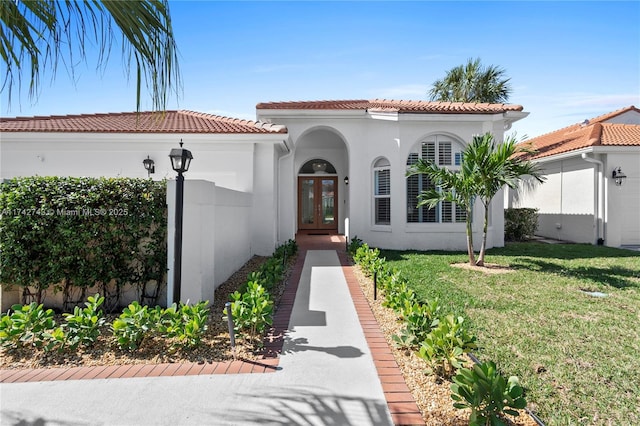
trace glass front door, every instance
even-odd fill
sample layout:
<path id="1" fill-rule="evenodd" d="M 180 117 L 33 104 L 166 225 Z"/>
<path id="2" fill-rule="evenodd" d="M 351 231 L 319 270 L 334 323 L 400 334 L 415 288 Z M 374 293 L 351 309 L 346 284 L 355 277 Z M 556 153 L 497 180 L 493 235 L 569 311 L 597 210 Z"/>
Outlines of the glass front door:
<path id="1" fill-rule="evenodd" d="M 337 230 L 337 177 L 299 177 L 298 182 L 298 220 L 299 228 L 311 230 L 316 229 L 333 229 Z"/>

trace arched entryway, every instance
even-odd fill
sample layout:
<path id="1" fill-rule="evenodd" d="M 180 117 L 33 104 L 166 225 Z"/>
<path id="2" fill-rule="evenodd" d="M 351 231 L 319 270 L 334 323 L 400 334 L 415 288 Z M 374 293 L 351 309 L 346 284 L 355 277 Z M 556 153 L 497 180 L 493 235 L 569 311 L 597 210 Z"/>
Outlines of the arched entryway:
<path id="1" fill-rule="evenodd" d="M 345 222 L 348 217 L 348 187 L 345 179 L 348 174 L 348 155 L 346 145 L 341 135 L 332 128 L 319 127 L 310 130 L 301 135 L 296 142 L 294 165 L 296 173 L 296 225 L 298 231 L 314 233 L 345 233 Z"/>

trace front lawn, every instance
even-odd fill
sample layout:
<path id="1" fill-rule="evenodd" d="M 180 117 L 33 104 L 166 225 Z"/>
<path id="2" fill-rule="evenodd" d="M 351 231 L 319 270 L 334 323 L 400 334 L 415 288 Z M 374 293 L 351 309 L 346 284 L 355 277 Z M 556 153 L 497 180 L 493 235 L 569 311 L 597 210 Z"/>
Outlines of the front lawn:
<path id="1" fill-rule="evenodd" d="M 482 360 L 494 360 L 506 374 L 519 376 L 526 389 L 530 408 L 548 425 L 613 425 L 640 424 L 640 253 L 590 245 L 554 245 L 535 243 L 515 243 L 488 252 L 487 261 L 511 267 L 511 272 L 492 274 L 451 267 L 450 264 L 466 262 L 466 254 L 443 252 L 412 252 L 384 251 L 380 254 L 393 266 L 401 270 L 419 296 L 424 299 L 438 297 L 441 303 L 469 319 L 481 347 L 475 354 Z M 606 293 L 606 297 L 589 296 L 585 291 Z"/>

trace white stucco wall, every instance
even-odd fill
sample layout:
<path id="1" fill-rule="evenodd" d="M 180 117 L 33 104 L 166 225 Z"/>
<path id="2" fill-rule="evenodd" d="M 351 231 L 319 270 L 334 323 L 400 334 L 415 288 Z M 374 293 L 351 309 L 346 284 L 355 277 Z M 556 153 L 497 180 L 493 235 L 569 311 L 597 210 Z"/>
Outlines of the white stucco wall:
<path id="1" fill-rule="evenodd" d="M 189 301 L 193 303 L 203 300 L 213 301 L 216 288 L 251 257 L 251 229 L 250 224 L 252 205 L 252 195 L 217 187 L 214 183 L 201 180 L 185 180 L 184 195 L 181 300 L 185 302 Z M 176 180 L 170 180 L 167 187 L 168 219 L 168 284 L 167 288 L 168 304 L 172 301 L 174 279 L 173 274 L 174 269 L 175 203 Z"/>
<path id="2" fill-rule="evenodd" d="M 545 237 L 583 243 L 596 243 L 596 208 L 595 191 L 597 174 L 594 169 L 594 165 L 583 160 L 579 156 L 556 161 L 542 163 L 543 173 L 548 179 L 542 184 L 537 184 L 534 180 L 527 183 L 533 186 L 524 185 L 519 191 L 518 200 L 514 203 L 514 207 L 534 207 L 539 209 L 538 230 L 536 234 Z"/>
<path id="3" fill-rule="evenodd" d="M 319 112 L 258 110 L 258 119 L 287 125 L 293 152 L 280 161 L 278 174 L 280 222 L 280 241 L 293 237 L 297 228 L 297 177 L 300 166 L 310 159 L 324 158 L 335 166 L 339 184 L 339 232 L 359 237 L 373 246 L 396 249 L 435 249 L 464 250 L 466 246 L 465 224 L 408 224 L 406 218 L 406 163 L 409 152 L 427 136 L 434 134 L 450 135 L 461 142 L 469 141 L 476 134 L 492 130 L 499 140 L 503 138 L 504 121 L 502 116 L 415 114 L 379 114 L 371 116 L 362 111 Z M 373 177 L 372 167 L 376 159 L 384 156 L 391 162 L 391 226 L 374 225 Z M 488 247 L 504 245 L 503 197 L 501 193 L 493 200 L 488 240 Z M 483 219 L 483 210 L 479 204 L 474 210 L 475 235 L 479 242 Z M 349 186 L 344 185 L 343 178 L 349 176 Z M 349 230 L 343 227 L 348 220 Z"/>
<path id="4" fill-rule="evenodd" d="M 586 156 L 602 162 L 602 171 L 598 165 L 585 161 L 581 156 L 582 152 L 571 153 L 555 160 L 545 160 L 540 162 L 547 180 L 543 185 L 537 185 L 531 188 L 521 188 L 515 200 L 511 203 L 513 207 L 531 207 L 539 209 L 539 227 L 536 235 L 581 243 L 596 244 L 599 238 L 603 238 L 605 246 L 640 245 L 640 149 L 636 147 L 603 147 L 584 151 Z M 620 166 L 627 176 L 623 186 L 616 186 L 611 177 L 613 169 Z M 599 179 L 602 179 L 601 201 L 598 196 Z"/>
<path id="5" fill-rule="evenodd" d="M 610 152 L 606 157 L 605 170 L 607 195 L 606 206 L 607 223 L 606 228 L 606 244 L 615 247 L 623 245 L 640 245 L 640 147 L 629 147 Z M 622 186 L 616 186 L 611 177 L 613 169 L 620 167 L 627 177 Z"/>

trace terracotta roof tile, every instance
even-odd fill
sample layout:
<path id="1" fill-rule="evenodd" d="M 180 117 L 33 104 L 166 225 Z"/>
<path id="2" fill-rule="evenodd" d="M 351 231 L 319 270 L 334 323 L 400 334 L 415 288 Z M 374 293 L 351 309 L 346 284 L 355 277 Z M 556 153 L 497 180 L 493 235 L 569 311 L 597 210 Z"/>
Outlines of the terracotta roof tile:
<path id="1" fill-rule="evenodd" d="M 403 113 L 501 113 L 509 111 L 523 111 L 522 105 L 502 104 L 474 103 L 440 102 L 424 101 L 400 100 L 375 99 L 373 100 L 343 100 L 309 101 L 276 102 L 260 103 L 255 108 L 259 110 L 279 109 L 288 110 L 359 110 L 382 111 L 395 111 Z"/>
<path id="2" fill-rule="evenodd" d="M 80 132 L 103 133 L 225 133 L 241 134 L 262 133 L 287 133 L 286 127 L 264 123 L 184 110 L 167 111 L 163 114 L 158 112 L 88 114 L 77 115 L 0 118 L 0 131 L 7 132 Z"/>
<path id="3" fill-rule="evenodd" d="M 633 111 L 640 113 L 640 109 L 631 106 L 581 122 L 531 139 L 523 143 L 536 152 L 528 158 L 533 159 L 546 157 L 594 146 L 640 146 L 640 125 L 608 123 L 606 121 L 626 112 Z"/>

